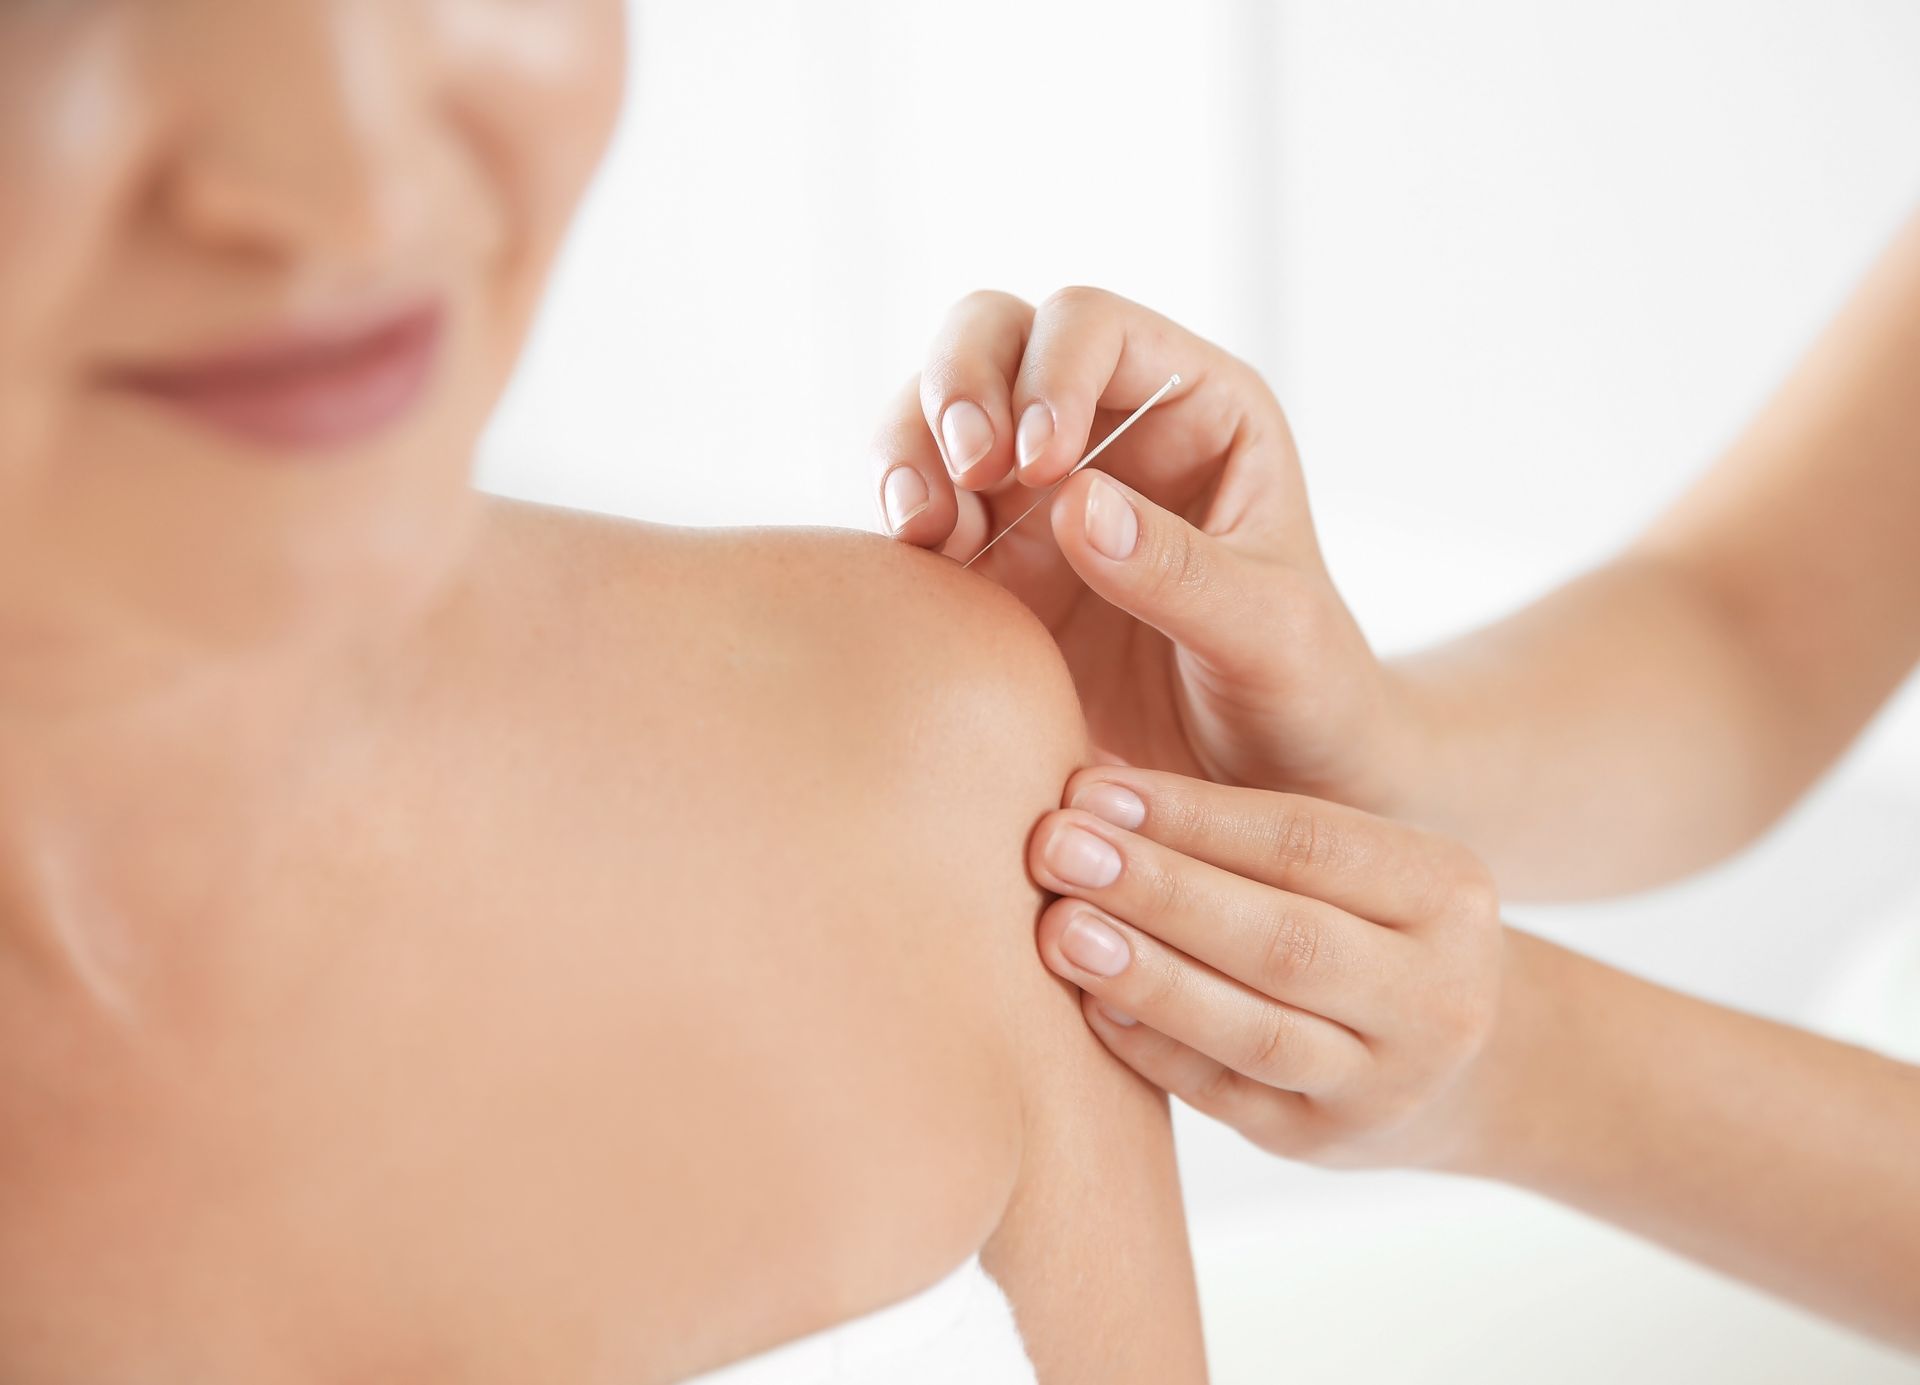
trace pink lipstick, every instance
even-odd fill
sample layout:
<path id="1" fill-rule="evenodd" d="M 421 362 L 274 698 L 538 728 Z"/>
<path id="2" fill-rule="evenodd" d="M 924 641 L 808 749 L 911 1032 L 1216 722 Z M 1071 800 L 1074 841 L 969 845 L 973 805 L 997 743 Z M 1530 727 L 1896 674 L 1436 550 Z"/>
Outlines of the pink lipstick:
<path id="1" fill-rule="evenodd" d="M 343 448 L 369 439 L 398 422 L 413 409 L 428 389 L 441 344 L 445 313 L 435 302 L 341 327 L 280 332 L 194 360 L 113 372 L 111 383 L 254 446 L 283 451 L 314 451 Z"/>

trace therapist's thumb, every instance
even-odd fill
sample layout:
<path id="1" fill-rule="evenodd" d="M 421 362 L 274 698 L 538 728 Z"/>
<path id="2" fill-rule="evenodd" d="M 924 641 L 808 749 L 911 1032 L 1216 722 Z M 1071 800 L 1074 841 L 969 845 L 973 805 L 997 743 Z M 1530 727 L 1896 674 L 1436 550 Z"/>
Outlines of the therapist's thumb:
<path id="1" fill-rule="evenodd" d="M 1269 664 L 1287 607 L 1283 567 L 1256 560 L 1157 505 L 1109 475 L 1088 468 L 1068 480 L 1056 495 L 1050 515 L 1055 537 L 1064 556 L 1089 587 L 1108 602 L 1130 613 L 1223 673 L 1252 674 Z"/>

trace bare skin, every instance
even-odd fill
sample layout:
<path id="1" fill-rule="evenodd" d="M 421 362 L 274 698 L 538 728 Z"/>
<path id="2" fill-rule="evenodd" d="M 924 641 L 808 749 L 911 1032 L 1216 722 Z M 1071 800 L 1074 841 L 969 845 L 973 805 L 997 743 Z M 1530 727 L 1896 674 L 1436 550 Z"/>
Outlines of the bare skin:
<path id="1" fill-rule="evenodd" d="M 1682 502 L 1617 559 L 1489 628 L 1391 664 L 1369 651 L 1321 561 L 1284 415 L 1251 370 L 1171 322 L 1107 294 L 1070 289 L 1034 309 L 1004 295 L 978 294 L 955 308 L 919 380 L 882 424 L 880 501 L 898 538 L 961 556 L 1066 470 L 1087 436 L 1177 370 L 1186 384 L 1109 454 L 1113 479 L 1084 473 L 1060 487 L 1046 531 L 1013 536 L 977 565 L 1046 620 L 1085 691 L 1092 733 L 1111 761 L 1074 774 L 1030 843 L 1030 864 L 1059 894 L 1039 933 L 1047 963 L 1085 990 L 1087 1022 L 1133 1068 L 1277 1154 L 1335 1164 L 1412 1164 L 1505 1179 L 1565 1200 L 1891 1341 L 1920 1344 L 1920 1069 L 1672 993 L 1500 926 L 1498 892 L 1578 898 L 1650 885 L 1711 863 L 1755 838 L 1825 771 L 1920 659 L 1920 219 L 1916 216 L 1748 432 Z M 964 403 L 976 405 L 985 428 L 945 428 Z M 1091 831 L 1103 853 L 1069 846 Z"/>
<path id="2" fill-rule="evenodd" d="M 1036 516 L 977 565 L 1048 622 L 1082 685 L 1096 742 L 1130 762 L 1330 799 L 1430 827 L 1474 846 L 1512 898 L 1581 898 L 1645 887 L 1705 866 L 1754 839 L 1836 758 L 1920 659 L 1920 469 L 1912 463 L 1920 417 L 1920 216 L 1916 214 L 1778 394 L 1710 474 L 1620 557 L 1492 626 L 1406 659 L 1378 661 L 1341 601 L 1320 554 L 1287 421 L 1267 386 L 1242 362 L 1158 314 L 1093 289 L 1065 289 L 1035 309 L 1005 294 L 977 293 L 954 307 L 920 375 L 884 420 L 875 449 L 883 510 L 901 540 L 963 556 L 1067 471 L 1084 447 L 1176 370 L 1184 383 L 1110 451 L 1100 468 L 1066 483 L 1051 505 L 1051 535 Z M 974 403 L 990 421 L 984 453 L 954 481 L 941 430 L 956 408 Z M 1134 551 L 1116 561 L 1093 542 L 1099 513 L 1125 524 Z M 1029 461 L 1017 467 L 1018 421 L 1034 414 L 1057 422 L 1033 431 Z"/>
<path id="3" fill-rule="evenodd" d="M 89 886 L 8 909 L 0 1054 L 0 1375 L 25 1381 L 672 1380 L 887 1303 L 931 1282 L 977 1248 L 1011 1295 L 1043 1380 L 1199 1380 L 1198 1329 L 1163 1098 L 1098 1048 L 1067 989 L 1034 963 L 1030 930 L 1041 896 L 1018 866 L 1020 841 L 1084 746 L 1070 687 L 1043 633 L 1006 597 L 929 559 L 834 533 L 683 533 L 499 504 L 483 518 L 472 561 L 404 646 L 269 709 L 253 683 L 244 708 L 257 727 L 281 719 L 280 755 L 232 754 L 230 689 L 206 698 L 200 736 L 143 740 L 140 758 L 115 753 L 115 797 L 69 796 L 63 858 Z M 967 745 L 982 724 L 1001 727 L 996 756 Z M 134 853 L 114 825 L 145 808 Z"/>
<path id="4" fill-rule="evenodd" d="M 625 45 L 619 0 L 185 0 L 140 4 L 0 5 L 0 1325 L 0 1379 L 30 1385 L 295 1385 L 675 1380 L 903 1298 L 977 1253 L 1009 1294 L 1044 1381 L 1195 1381 L 1205 1374 L 1163 1097 L 1101 1049 L 1032 948 L 1041 893 L 1019 863 L 1031 824 L 1087 750 L 1071 683 L 1043 630 L 993 586 L 865 535 L 672 531 L 478 499 L 466 477 L 475 440 L 518 353 L 552 259 L 618 110 Z"/>
<path id="5" fill-rule="evenodd" d="M 1423 749 L 1402 790 L 1407 814 L 1482 846 L 1513 894 L 1581 897 L 1659 882 L 1708 864 L 1748 843 L 1789 808 L 1837 758 L 1920 660 L 1920 317 L 1920 214 L 1915 215 L 1747 431 L 1705 477 L 1620 558 L 1491 628 L 1407 661 L 1395 671 L 1420 730 L 1410 739 Z"/>

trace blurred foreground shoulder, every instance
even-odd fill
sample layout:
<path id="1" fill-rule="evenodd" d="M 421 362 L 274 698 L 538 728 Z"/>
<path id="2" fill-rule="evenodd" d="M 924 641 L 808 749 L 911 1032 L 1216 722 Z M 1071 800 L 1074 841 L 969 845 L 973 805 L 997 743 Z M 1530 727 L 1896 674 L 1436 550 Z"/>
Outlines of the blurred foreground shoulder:
<path id="1" fill-rule="evenodd" d="M 625 656 L 659 673 L 664 654 L 689 678 L 719 672 L 730 690 L 749 696 L 776 689 L 785 709 L 776 729 L 820 736 L 852 722 L 853 744 L 832 745 L 834 753 L 894 757 L 901 768 L 941 769 L 943 778 L 1031 764 L 1035 776 L 1058 767 L 1055 790 L 1085 753 L 1085 730 L 1072 680 L 1049 633 L 1015 597 L 948 560 L 865 532 L 827 528 L 675 528 L 510 501 L 492 501 L 489 575 L 514 584 L 518 603 L 549 629 L 568 622 L 607 660 Z"/>
<path id="2" fill-rule="evenodd" d="M 517 534 L 494 555 L 489 630 L 503 625 L 524 676 L 554 690 L 553 724 L 607 770 L 623 828 L 677 844 L 646 889 L 684 872 L 698 884 L 681 916 L 699 918 L 698 949 L 727 954 L 726 976 L 767 978 L 738 1008 L 775 1023 L 781 1099 L 809 1111 L 853 1105 L 840 1122 L 809 1125 L 841 1183 L 813 1203 L 843 1209 L 820 1238 L 848 1242 L 849 1311 L 932 1281 L 975 1249 L 1009 1295 L 1033 1359 L 1050 1385 L 1190 1382 L 1205 1374 L 1165 1098 L 1107 1053 L 1084 1022 L 1075 990 L 1045 970 L 1033 937 L 1044 895 L 1025 871 L 1027 839 L 1088 751 L 1073 681 L 1050 634 L 1016 598 L 945 559 L 868 534 L 824 529 L 684 530 L 515 507 L 507 521 Z M 697 853 L 703 833 L 725 845 L 708 860 Z"/>
<path id="3" fill-rule="evenodd" d="M 973 776 L 997 783 L 1002 795 L 1018 792 L 1021 774 L 1050 782 L 1044 806 L 1051 804 L 1065 775 L 1085 757 L 1085 728 L 1072 680 L 1050 634 L 1024 605 L 997 586 L 944 558 L 867 533 L 827 529 L 733 530 L 732 541 L 753 558 L 763 589 L 808 646 L 830 661 L 825 670 L 836 683 L 859 671 L 865 684 L 847 693 L 876 723 L 870 728 L 888 754 L 949 781 Z"/>
<path id="4" fill-rule="evenodd" d="M 1020 1158 L 1008 1206 L 981 1255 L 1012 1300 L 1030 1353 L 1047 1382 L 1176 1385 L 1207 1377 L 1196 1295 L 1165 1097 L 1107 1053 L 1082 1019 L 1078 991 L 1047 972 L 1036 954 L 1032 929 L 1045 896 L 1024 873 L 1024 847 L 1040 814 L 1058 804 L 1066 776 L 1087 759 L 1085 729 L 1073 683 L 1051 635 L 1017 599 L 943 558 L 870 536 L 788 530 L 766 547 L 769 559 L 807 598 L 817 640 L 839 635 L 881 645 L 866 662 L 893 686 L 869 705 L 908 816 L 888 835 L 906 843 L 923 876 L 898 897 L 920 900 L 924 918 L 949 918 L 947 938 L 961 949 L 944 1002 L 974 1016 L 991 1015 L 1021 1107 Z"/>

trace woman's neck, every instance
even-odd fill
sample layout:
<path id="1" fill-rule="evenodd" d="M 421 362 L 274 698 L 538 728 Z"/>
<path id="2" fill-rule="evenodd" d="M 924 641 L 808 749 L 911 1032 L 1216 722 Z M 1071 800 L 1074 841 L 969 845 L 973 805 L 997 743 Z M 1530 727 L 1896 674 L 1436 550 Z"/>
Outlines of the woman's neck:
<path id="1" fill-rule="evenodd" d="M 236 902 L 306 805 L 351 776 L 370 783 L 383 739 L 430 642 L 431 612 L 338 634 L 218 655 L 177 649 L 138 631 L 118 641 L 9 640 L 0 659 L 0 962 L 25 960 L 32 972 L 105 1011 L 136 1011 L 166 976 L 191 974 L 191 958 L 235 941 Z"/>

